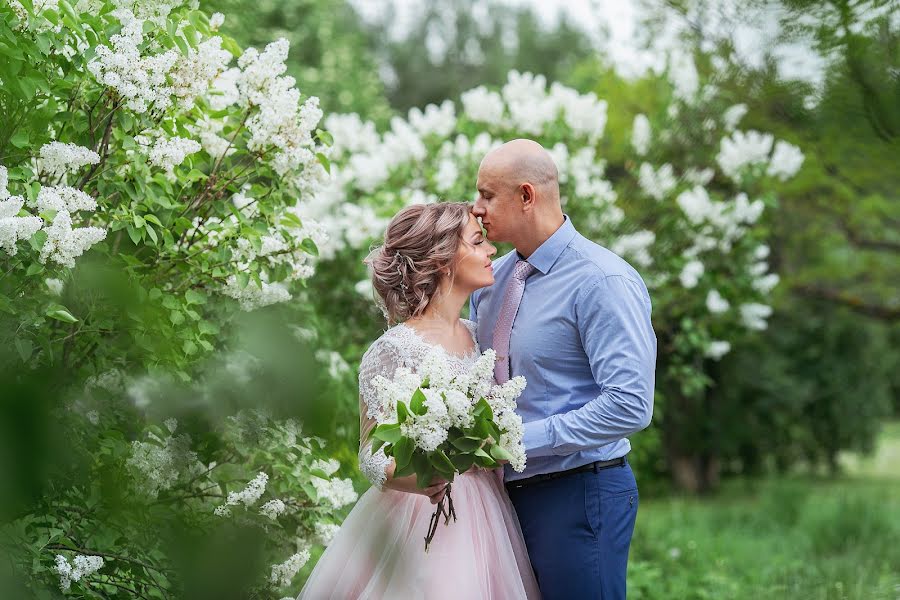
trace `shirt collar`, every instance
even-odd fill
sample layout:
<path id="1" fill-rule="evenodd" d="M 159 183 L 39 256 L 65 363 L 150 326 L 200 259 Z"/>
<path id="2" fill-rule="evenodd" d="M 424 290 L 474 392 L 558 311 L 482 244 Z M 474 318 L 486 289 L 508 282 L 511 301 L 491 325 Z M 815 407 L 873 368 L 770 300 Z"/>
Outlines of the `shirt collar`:
<path id="1" fill-rule="evenodd" d="M 577 233 L 568 216 L 564 214 L 564 223 L 544 242 L 535 251 L 527 260 L 533 266 L 543 274 L 546 274 L 553 266 L 563 251 L 570 243 Z"/>

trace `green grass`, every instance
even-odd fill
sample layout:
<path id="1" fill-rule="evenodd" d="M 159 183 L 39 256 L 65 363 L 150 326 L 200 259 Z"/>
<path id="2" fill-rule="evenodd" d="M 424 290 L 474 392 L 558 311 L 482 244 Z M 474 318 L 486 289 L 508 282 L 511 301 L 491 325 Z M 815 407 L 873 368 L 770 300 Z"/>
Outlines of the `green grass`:
<path id="1" fill-rule="evenodd" d="M 796 478 L 731 482 L 718 496 L 708 499 L 684 498 L 652 499 L 641 502 L 629 566 L 629 599 L 733 599 L 782 598 L 794 600 L 895 600 L 900 598 L 900 462 L 900 424 L 894 423 L 884 431 L 876 455 L 868 458 L 844 457 L 848 474 L 836 479 Z"/>

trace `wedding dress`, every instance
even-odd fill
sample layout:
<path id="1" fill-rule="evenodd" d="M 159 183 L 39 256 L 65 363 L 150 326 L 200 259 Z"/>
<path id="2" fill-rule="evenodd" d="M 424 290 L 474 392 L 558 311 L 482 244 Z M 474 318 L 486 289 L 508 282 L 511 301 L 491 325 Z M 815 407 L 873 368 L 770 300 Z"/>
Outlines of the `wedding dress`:
<path id="1" fill-rule="evenodd" d="M 363 357 L 360 370 L 360 469 L 373 485 L 359 500 L 320 559 L 299 596 L 302 600 L 339 599 L 375 599 L 480 600 L 535 599 L 540 597 L 518 521 L 500 478 L 491 470 L 474 470 L 456 477 L 451 488 L 457 520 L 445 525 L 442 517 L 428 552 L 424 540 L 434 508 L 427 496 L 383 488 L 390 459 L 380 450 L 372 456 L 369 437 L 376 424 L 378 405 L 372 383 L 376 374 L 392 378 L 397 367 L 415 368 L 435 346 L 427 342 L 410 326 L 400 324 L 390 329 L 371 345 Z M 468 356 L 456 356 L 437 345 L 456 374 L 471 368 L 480 353 L 476 347 Z M 473 337 L 474 343 L 475 323 L 463 320 Z"/>

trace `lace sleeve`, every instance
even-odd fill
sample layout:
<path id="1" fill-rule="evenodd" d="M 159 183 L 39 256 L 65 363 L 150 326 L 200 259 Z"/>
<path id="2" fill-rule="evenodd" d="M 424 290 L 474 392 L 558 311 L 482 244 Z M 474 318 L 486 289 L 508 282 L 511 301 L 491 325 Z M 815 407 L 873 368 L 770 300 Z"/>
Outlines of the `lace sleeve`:
<path id="1" fill-rule="evenodd" d="M 373 455 L 370 436 L 377 423 L 378 412 L 380 408 L 372 381 L 375 376 L 393 377 L 397 367 L 401 366 L 401 357 L 399 348 L 389 340 L 379 338 L 367 351 L 363 357 L 360 367 L 359 381 L 360 441 L 358 458 L 360 471 L 376 488 L 381 489 L 386 480 L 386 471 L 392 459 L 388 458 L 381 448 Z"/>

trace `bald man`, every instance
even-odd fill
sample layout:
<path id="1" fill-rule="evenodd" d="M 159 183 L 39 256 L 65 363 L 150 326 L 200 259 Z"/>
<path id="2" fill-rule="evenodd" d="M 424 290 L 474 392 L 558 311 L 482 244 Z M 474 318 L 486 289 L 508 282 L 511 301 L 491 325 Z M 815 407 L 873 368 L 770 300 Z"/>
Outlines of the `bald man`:
<path id="1" fill-rule="evenodd" d="M 517 405 L 523 421 L 527 466 L 522 474 L 505 467 L 506 486 L 518 516 L 544 600 L 601 598 L 605 600 L 625 599 L 627 559 L 638 507 L 638 490 L 627 457 L 631 444 L 626 437 L 647 427 L 652 415 L 656 349 L 649 294 L 639 274 L 619 256 L 581 236 L 561 209 L 557 167 L 545 149 L 532 140 L 513 140 L 490 152 L 481 163 L 477 180 L 478 198 L 471 212 L 481 221 L 490 241 L 511 243 L 516 249 L 494 262 L 495 285 L 476 291 L 471 300 L 471 318 L 476 321 L 480 349 L 495 348 L 499 358 L 494 372 L 499 382 L 521 374 L 528 384 Z"/>

